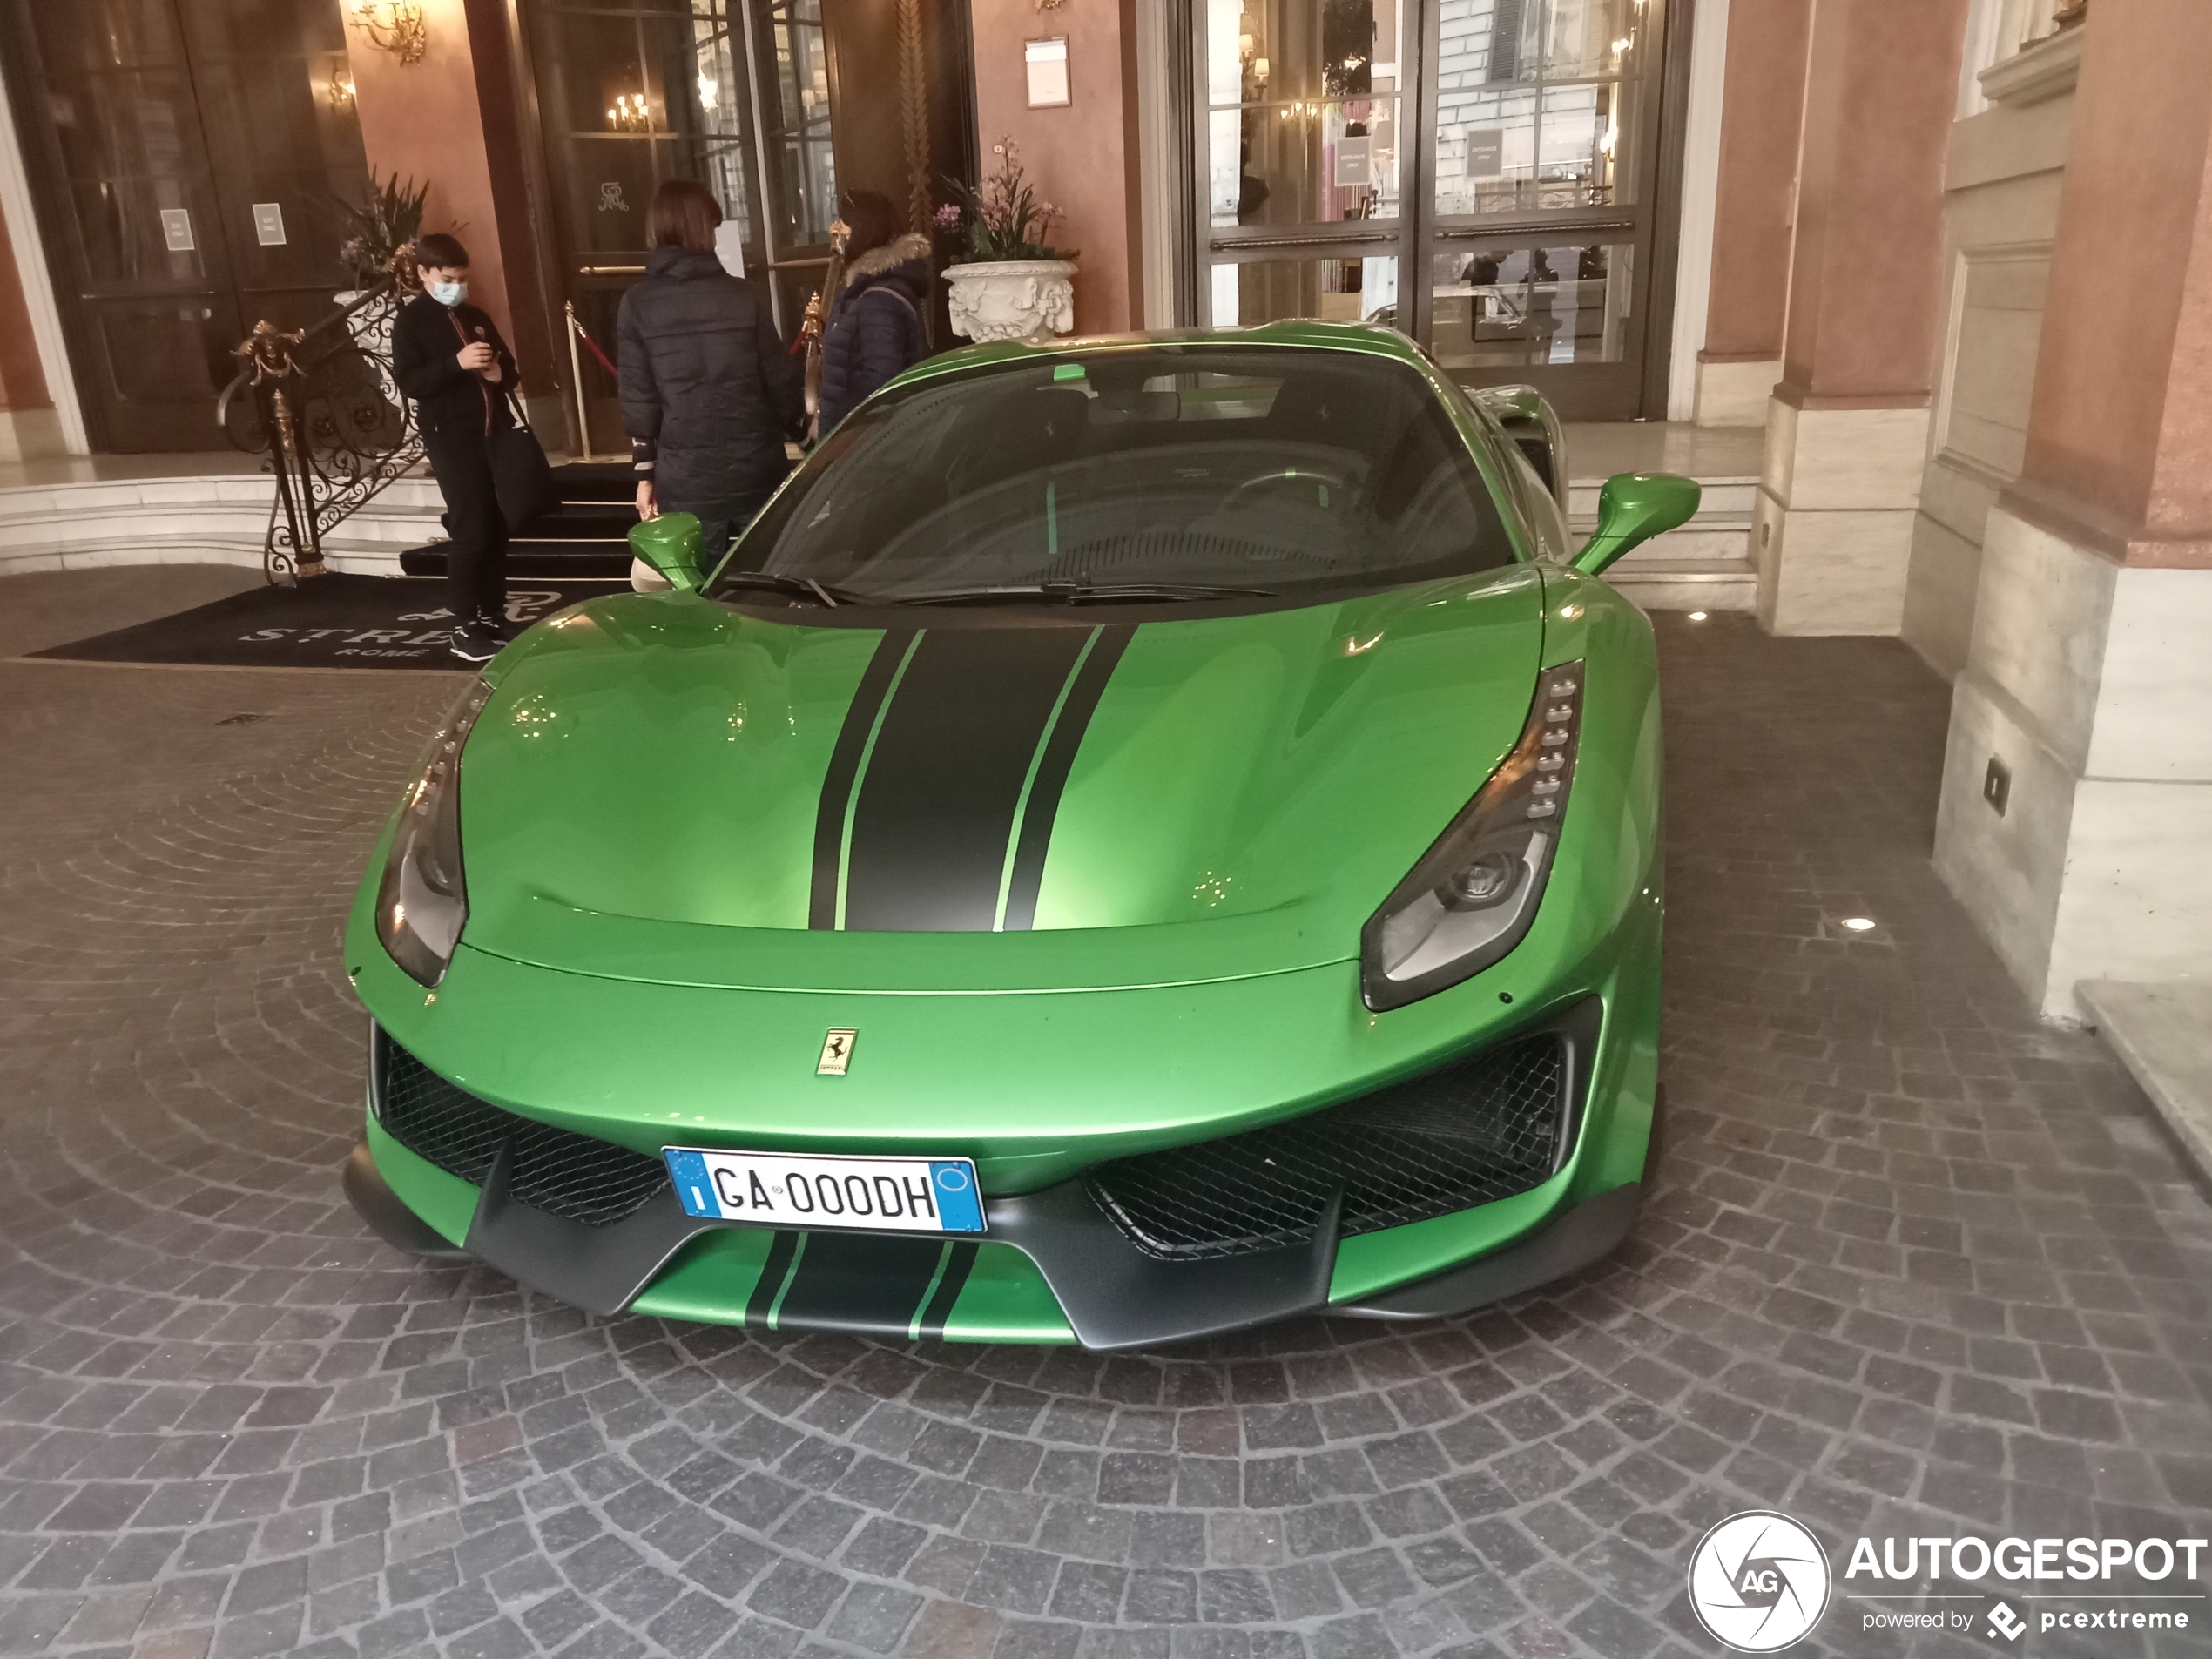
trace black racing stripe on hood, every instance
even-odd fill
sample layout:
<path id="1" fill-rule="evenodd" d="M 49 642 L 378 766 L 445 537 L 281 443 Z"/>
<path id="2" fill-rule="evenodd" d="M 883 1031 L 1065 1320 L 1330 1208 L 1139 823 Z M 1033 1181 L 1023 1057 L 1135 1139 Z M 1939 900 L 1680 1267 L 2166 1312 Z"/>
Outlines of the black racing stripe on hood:
<path id="1" fill-rule="evenodd" d="M 887 630 L 860 680 L 847 710 L 826 773 L 819 800 L 813 849 L 808 927 L 816 929 L 834 928 L 840 850 L 849 801 L 867 744 L 887 691 L 914 637 L 914 630 Z"/>
<path id="2" fill-rule="evenodd" d="M 851 930 L 989 931 L 994 927 L 1015 817 L 1039 743 L 1089 632 L 1082 627 L 1054 626 L 924 631 L 886 711 L 859 789 L 846 860 L 843 925 Z"/>
<path id="3" fill-rule="evenodd" d="M 1049 846 L 1060 800 L 1082 742 L 1106 686 L 1136 631 L 1132 624 L 1103 627 L 1069 692 L 1039 765 L 1024 812 L 1008 894 L 1003 927 L 1008 931 L 1032 929 Z"/>
<path id="4" fill-rule="evenodd" d="M 808 1231 L 804 1249 L 776 1317 L 777 1330 L 825 1332 L 905 1340 L 944 1257 L 941 1239 L 864 1232 Z"/>

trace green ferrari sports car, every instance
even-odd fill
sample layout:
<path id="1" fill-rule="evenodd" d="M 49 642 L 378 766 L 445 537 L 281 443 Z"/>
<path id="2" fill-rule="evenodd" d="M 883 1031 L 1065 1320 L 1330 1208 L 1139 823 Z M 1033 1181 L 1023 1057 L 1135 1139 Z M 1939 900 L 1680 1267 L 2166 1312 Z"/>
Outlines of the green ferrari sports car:
<path id="1" fill-rule="evenodd" d="M 711 573 L 688 516 L 640 524 L 631 542 L 671 586 L 587 600 L 535 626 L 491 663 L 445 721 L 380 842 L 350 917 L 346 963 L 372 1016 L 366 1135 L 345 1170 L 354 1204 L 395 1244 L 482 1262 L 576 1307 L 777 1330 L 1136 1349 L 1313 1312 L 1410 1319 L 1462 1312 L 1595 1261 L 1633 1224 L 1654 1121 L 1661 954 L 1660 723 L 1651 628 L 1596 572 L 1696 509 L 1695 483 L 1638 474 L 1607 484 L 1595 539 L 1568 546 L 1557 422 L 1532 391 L 1465 393 L 1399 334 L 1366 326 L 1301 325 L 971 347 L 932 358 L 875 395 L 796 470 Z"/>

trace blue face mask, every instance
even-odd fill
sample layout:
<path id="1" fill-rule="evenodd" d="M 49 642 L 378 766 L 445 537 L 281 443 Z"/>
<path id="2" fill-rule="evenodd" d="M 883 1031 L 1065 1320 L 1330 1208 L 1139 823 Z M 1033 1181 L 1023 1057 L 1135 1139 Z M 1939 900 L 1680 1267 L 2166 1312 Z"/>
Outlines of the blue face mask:
<path id="1" fill-rule="evenodd" d="M 434 282 L 427 287 L 430 296 L 438 302 L 449 307 L 460 305 L 467 298 L 468 286 L 466 280 L 453 281 Z"/>

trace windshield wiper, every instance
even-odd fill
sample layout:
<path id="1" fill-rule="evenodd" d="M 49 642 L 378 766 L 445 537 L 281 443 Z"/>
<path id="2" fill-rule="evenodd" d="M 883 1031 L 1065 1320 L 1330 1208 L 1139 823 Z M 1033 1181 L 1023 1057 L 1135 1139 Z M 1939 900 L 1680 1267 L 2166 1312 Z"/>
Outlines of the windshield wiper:
<path id="1" fill-rule="evenodd" d="M 896 597 L 897 604 L 922 604 L 1037 601 L 1071 604 L 1123 601 L 1170 600 L 1277 597 L 1274 590 L 1236 585 L 1166 582 L 1091 583 L 1060 582 L 930 590 Z"/>
<path id="2" fill-rule="evenodd" d="M 832 609 L 841 604 L 868 603 L 869 597 L 842 588 L 825 584 L 813 578 L 764 570 L 724 572 L 715 582 L 716 588 L 740 587 L 772 590 L 812 599 Z"/>

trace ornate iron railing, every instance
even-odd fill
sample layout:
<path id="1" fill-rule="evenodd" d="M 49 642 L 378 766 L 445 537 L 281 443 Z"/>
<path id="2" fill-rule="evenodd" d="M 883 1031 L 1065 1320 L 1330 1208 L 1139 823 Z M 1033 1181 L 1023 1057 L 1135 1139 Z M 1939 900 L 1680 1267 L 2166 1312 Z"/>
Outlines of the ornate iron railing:
<path id="1" fill-rule="evenodd" d="M 231 442 L 247 453 L 265 455 L 277 482 L 263 551 L 265 573 L 272 583 L 286 585 L 324 571 L 323 538 L 422 458 L 422 445 L 411 408 L 392 378 L 392 325 L 407 294 L 396 277 L 387 275 L 325 320 L 303 331 L 284 331 L 264 320 L 235 351 L 244 365 L 220 396 L 217 415 Z"/>

